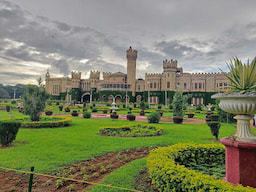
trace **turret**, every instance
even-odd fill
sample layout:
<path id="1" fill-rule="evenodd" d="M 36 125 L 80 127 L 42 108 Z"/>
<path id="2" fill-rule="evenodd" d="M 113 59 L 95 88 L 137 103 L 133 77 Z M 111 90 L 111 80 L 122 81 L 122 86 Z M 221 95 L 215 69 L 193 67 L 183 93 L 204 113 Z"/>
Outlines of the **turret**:
<path id="1" fill-rule="evenodd" d="M 137 50 L 133 50 L 131 46 L 126 52 L 127 58 L 127 83 L 131 85 L 132 95 L 135 96 L 135 90 L 136 74 L 136 64 L 137 54 Z"/>

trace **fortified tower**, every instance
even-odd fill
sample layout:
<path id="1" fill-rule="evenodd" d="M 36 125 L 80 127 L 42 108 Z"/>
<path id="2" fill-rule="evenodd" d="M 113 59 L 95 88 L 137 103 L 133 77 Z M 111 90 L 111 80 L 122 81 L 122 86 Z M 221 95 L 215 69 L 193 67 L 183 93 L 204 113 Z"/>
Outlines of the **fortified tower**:
<path id="1" fill-rule="evenodd" d="M 135 96 L 135 90 L 136 74 L 136 64 L 137 54 L 137 50 L 133 50 L 131 46 L 127 51 L 126 53 L 127 57 L 127 83 L 131 85 L 131 87 L 132 95 Z"/>

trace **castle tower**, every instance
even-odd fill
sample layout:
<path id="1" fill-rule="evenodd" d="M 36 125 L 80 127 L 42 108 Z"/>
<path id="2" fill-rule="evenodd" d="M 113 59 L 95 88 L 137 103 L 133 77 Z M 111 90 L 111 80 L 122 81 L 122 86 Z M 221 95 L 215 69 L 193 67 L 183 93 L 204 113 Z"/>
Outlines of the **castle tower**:
<path id="1" fill-rule="evenodd" d="M 50 90 L 50 86 L 49 84 L 50 76 L 49 69 L 47 69 L 47 71 L 45 75 L 45 84 L 46 90 L 49 94 Z"/>
<path id="2" fill-rule="evenodd" d="M 135 96 L 135 90 L 136 74 L 136 64 L 137 54 L 137 50 L 133 50 L 131 46 L 126 52 L 127 58 L 127 83 L 131 85 L 131 87 L 132 95 Z"/>

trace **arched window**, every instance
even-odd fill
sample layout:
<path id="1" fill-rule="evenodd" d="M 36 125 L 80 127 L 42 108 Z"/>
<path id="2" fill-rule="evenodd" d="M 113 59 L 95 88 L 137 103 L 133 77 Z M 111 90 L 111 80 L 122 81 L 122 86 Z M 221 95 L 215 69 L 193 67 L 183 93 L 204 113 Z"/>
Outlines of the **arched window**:
<path id="1" fill-rule="evenodd" d="M 167 88 L 170 88 L 170 82 L 167 82 Z"/>

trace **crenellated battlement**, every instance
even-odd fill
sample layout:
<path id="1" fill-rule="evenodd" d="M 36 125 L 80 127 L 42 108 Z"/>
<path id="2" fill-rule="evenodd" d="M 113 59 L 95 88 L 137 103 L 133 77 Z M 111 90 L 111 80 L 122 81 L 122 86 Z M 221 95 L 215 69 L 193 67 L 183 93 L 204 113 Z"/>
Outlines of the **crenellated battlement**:
<path id="1" fill-rule="evenodd" d="M 175 68 L 176 69 L 177 68 L 177 64 L 178 64 L 177 60 L 170 59 L 172 60 L 170 61 L 166 59 L 166 60 L 163 61 L 163 69 L 165 70 L 171 68 Z"/>
<path id="2" fill-rule="evenodd" d="M 88 78 L 93 79 L 98 79 L 99 81 L 100 77 L 100 72 L 98 71 L 90 71 L 90 77 Z"/>
<path id="3" fill-rule="evenodd" d="M 81 72 L 77 71 L 72 71 L 71 74 L 71 78 L 74 79 L 80 80 L 81 78 Z"/>
<path id="4" fill-rule="evenodd" d="M 147 78 L 152 77 L 160 77 L 163 75 L 160 73 L 145 73 L 145 77 Z"/>
<path id="5" fill-rule="evenodd" d="M 127 57 L 128 61 L 129 59 L 132 60 L 136 60 L 137 58 L 137 50 L 133 50 L 131 46 L 130 47 L 126 52 Z"/>

